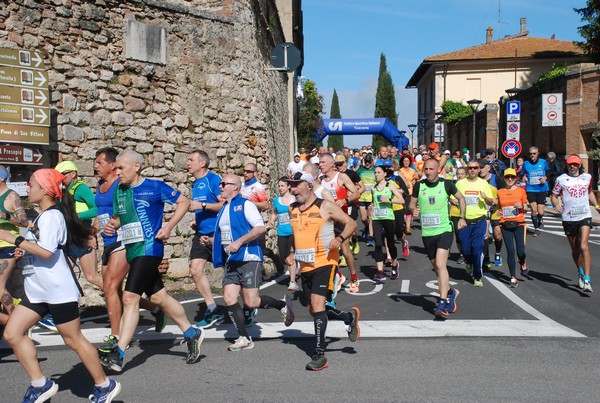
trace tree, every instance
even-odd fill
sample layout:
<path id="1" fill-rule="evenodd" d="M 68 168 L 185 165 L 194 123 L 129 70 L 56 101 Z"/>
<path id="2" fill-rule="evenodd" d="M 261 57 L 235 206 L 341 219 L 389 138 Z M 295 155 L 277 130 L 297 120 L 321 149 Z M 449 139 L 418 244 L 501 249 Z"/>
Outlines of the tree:
<path id="1" fill-rule="evenodd" d="M 448 125 L 455 125 L 459 123 L 463 118 L 472 114 L 474 110 L 469 106 L 455 101 L 447 100 L 442 103 L 442 110 L 446 113 L 445 120 Z"/>
<path id="2" fill-rule="evenodd" d="M 379 74 L 378 85 L 376 95 L 376 101 L 374 118 L 386 118 L 396 126 L 397 126 L 397 119 L 395 93 L 392 79 L 390 74 L 387 69 L 386 56 L 381 52 L 380 59 Z M 379 146 L 390 144 L 382 135 L 373 135 L 372 145 L 376 151 L 381 147 Z"/>
<path id="3" fill-rule="evenodd" d="M 579 34 L 587 41 L 583 42 L 574 42 L 585 51 L 583 52 L 590 57 L 595 63 L 600 63 L 600 0 L 587 0 L 586 7 L 580 8 L 574 8 L 574 11 L 581 15 L 581 21 L 586 24 L 578 28 Z"/>
<path id="4" fill-rule="evenodd" d="M 304 147 L 308 149 L 318 145 L 315 138 L 322 129 L 323 98 L 318 93 L 315 82 L 306 79 L 303 83 L 303 98 L 299 101 L 298 122 L 298 144 L 299 148 Z"/>
<path id="5" fill-rule="evenodd" d="M 333 94 L 330 112 L 330 118 L 334 119 L 338 119 L 342 118 L 340 111 L 338 95 L 335 89 Z M 344 146 L 343 135 L 329 135 L 327 142 L 329 147 L 333 147 L 334 150 L 337 151 L 341 150 Z"/>

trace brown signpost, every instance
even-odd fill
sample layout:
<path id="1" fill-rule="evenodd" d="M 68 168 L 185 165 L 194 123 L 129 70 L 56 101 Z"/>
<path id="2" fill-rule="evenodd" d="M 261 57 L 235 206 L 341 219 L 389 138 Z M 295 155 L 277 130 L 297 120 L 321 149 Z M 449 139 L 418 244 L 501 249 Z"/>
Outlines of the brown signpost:
<path id="1" fill-rule="evenodd" d="M 48 144 L 50 120 L 48 78 L 41 53 L 27 50 L 0 48 L 0 141 L 16 143 Z"/>
<path id="2" fill-rule="evenodd" d="M 20 146 L 4 146 L 0 145 L 0 163 L 5 164 L 37 165 L 44 165 L 44 157 L 40 150 L 36 148 L 28 148 Z"/>

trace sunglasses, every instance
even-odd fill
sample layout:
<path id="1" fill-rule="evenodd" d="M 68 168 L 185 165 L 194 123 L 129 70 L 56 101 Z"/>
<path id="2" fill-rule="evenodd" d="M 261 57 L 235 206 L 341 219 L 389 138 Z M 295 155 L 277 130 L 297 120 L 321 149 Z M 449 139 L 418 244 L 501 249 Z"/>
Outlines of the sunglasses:
<path id="1" fill-rule="evenodd" d="M 516 179 L 516 176 L 511 175 L 507 175 L 503 177 L 506 179 L 512 179 L 510 180 L 515 179 Z"/>
<path id="2" fill-rule="evenodd" d="M 255 173 L 255 171 L 253 170 L 245 170 L 242 172 L 247 173 Z"/>
<path id="3" fill-rule="evenodd" d="M 234 186 L 237 184 L 230 182 L 220 182 L 219 185 L 219 187 L 225 187 L 227 185 L 234 185 Z"/>
<path id="4" fill-rule="evenodd" d="M 340 167 L 343 166 L 344 162 L 336 162 L 334 163 L 336 167 Z"/>
<path id="5" fill-rule="evenodd" d="M 468 170 L 479 170 L 480 168 L 481 167 L 476 167 L 470 166 L 472 167 L 468 167 Z"/>
<path id="6" fill-rule="evenodd" d="M 529 155 L 536 155 L 540 154 L 536 152 L 534 153 L 529 153 Z"/>

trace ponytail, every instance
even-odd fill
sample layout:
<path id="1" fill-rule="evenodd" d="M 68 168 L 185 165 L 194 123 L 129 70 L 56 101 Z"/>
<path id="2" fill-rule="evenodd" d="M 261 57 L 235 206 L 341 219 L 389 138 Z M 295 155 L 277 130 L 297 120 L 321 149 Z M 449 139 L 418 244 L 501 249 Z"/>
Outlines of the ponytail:
<path id="1" fill-rule="evenodd" d="M 81 220 L 75 210 L 75 202 L 73 196 L 64 188 L 62 200 L 57 205 L 58 209 L 62 212 L 65 220 L 67 229 L 68 243 L 81 247 L 86 247 L 89 237 L 95 234 L 95 229 L 89 224 Z"/>

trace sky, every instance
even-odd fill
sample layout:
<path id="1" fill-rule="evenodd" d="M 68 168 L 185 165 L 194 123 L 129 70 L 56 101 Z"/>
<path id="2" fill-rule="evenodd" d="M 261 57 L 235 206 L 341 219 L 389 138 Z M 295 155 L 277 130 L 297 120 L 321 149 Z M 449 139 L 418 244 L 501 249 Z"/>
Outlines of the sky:
<path id="1" fill-rule="evenodd" d="M 585 7 L 585 0 L 348 0 L 302 0 L 304 31 L 304 64 L 301 76 L 315 82 L 319 93 L 324 99 L 324 117 L 328 119 L 333 90 L 337 90 L 342 118 L 369 118 L 374 114 L 380 54 L 384 52 L 395 89 L 399 130 L 405 130 L 410 134 L 407 124 L 417 123 L 417 95 L 415 89 L 404 89 L 407 83 L 424 58 L 485 43 L 487 26 L 493 27 L 494 40 L 518 33 L 520 28 L 520 18 L 526 18 L 530 37 L 550 38 L 555 33 L 556 39 L 577 41 L 583 40 L 576 29 L 583 24 L 579 15 L 572 9 Z M 344 136 L 344 145 L 352 148 L 371 144 L 371 136 Z"/>

